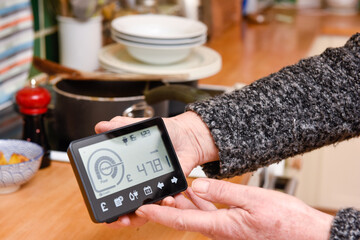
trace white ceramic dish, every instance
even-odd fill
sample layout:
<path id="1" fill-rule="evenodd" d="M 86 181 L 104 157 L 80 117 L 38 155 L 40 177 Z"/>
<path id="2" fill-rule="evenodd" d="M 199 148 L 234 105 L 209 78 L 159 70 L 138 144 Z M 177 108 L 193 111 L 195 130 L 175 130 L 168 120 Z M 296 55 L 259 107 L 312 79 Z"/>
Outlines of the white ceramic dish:
<path id="1" fill-rule="evenodd" d="M 190 81 L 212 76 L 220 71 L 222 64 L 221 56 L 215 51 L 205 46 L 200 46 L 192 49 L 188 57 L 181 61 L 174 64 L 166 65 L 151 65 L 138 61 L 129 55 L 124 46 L 117 44 L 111 44 L 102 49 L 99 54 L 99 62 L 103 68 L 112 72 L 122 73 L 127 72 L 133 73 L 154 74 L 162 74 L 166 75 L 179 74 L 187 75 L 187 79 L 175 80 L 168 80 L 171 82 Z"/>
<path id="2" fill-rule="evenodd" d="M 169 49 L 158 49 L 143 47 L 131 46 L 127 46 L 127 50 L 131 56 L 138 60 L 148 64 L 161 65 L 173 64 L 180 61 L 184 59 L 190 54 L 191 48 Z"/>
<path id="3" fill-rule="evenodd" d="M 113 20 L 111 24 L 112 29 L 118 32 L 129 35 L 137 37 L 153 38 L 160 39 L 179 39 L 196 37 L 201 35 L 207 32 L 207 26 L 201 22 L 189 19 L 182 17 L 163 15 L 149 14 L 143 15 L 135 15 L 120 17 Z"/>
<path id="4" fill-rule="evenodd" d="M 181 44 L 190 44 L 196 42 L 203 41 L 207 39 L 207 35 L 203 34 L 199 36 L 191 38 L 175 39 L 161 39 L 147 38 L 137 37 L 125 34 L 120 33 L 113 30 L 111 30 L 112 37 L 114 38 L 118 38 L 126 40 L 140 43 L 151 44 L 161 44 L 165 45 L 170 44 L 170 45 Z"/>
<path id="5" fill-rule="evenodd" d="M 30 159 L 25 162 L 14 164 L 4 165 L 0 165 L 0 194 L 4 194 L 14 192 L 18 190 L 22 184 L 27 182 L 35 175 L 38 170 L 42 160 L 43 152 L 42 147 L 37 144 L 23 140 L 6 139 L 8 140 L 0 140 L 0 151 L 2 151 L 6 159 L 9 161 L 11 154 L 15 153 L 20 154 Z"/>
<path id="6" fill-rule="evenodd" d="M 192 48 L 202 45 L 205 41 L 205 40 L 198 42 L 190 44 L 163 45 L 155 45 L 139 43 L 129 41 L 122 39 L 113 39 L 116 41 L 121 43 L 126 46 L 126 48 L 130 55 L 140 61 L 150 64 L 154 64 L 158 65 L 165 64 L 172 64 L 180 61 L 184 59 L 189 55 Z"/>
<path id="7" fill-rule="evenodd" d="M 189 48 L 202 45 L 206 42 L 206 38 L 201 38 L 196 41 L 195 41 L 188 43 L 170 43 L 166 44 L 162 43 L 149 43 L 139 42 L 131 40 L 128 40 L 118 36 L 112 35 L 112 39 L 117 42 L 119 42 L 127 46 L 132 46 L 148 48 L 159 49 L 180 49 Z"/>

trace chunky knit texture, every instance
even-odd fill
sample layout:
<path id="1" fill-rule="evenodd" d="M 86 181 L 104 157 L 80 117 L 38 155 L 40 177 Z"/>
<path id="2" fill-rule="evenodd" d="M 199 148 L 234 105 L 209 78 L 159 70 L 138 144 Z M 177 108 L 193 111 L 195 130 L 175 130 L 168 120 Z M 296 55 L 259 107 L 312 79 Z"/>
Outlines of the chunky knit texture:
<path id="1" fill-rule="evenodd" d="M 288 157 L 307 152 L 320 147 L 360 135 L 360 34 L 355 34 L 344 47 L 328 49 L 320 55 L 302 60 L 294 65 L 286 67 L 239 90 L 200 102 L 188 105 L 187 109 L 197 112 L 209 128 L 219 150 L 220 162 L 212 162 L 204 165 L 204 169 L 210 177 L 219 178 L 230 177 L 248 172 L 279 161 Z"/>
<path id="2" fill-rule="evenodd" d="M 186 109 L 196 112 L 208 126 L 219 150 L 220 161 L 206 163 L 203 168 L 207 175 L 214 178 L 224 178 L 242 174 L 279 161 L 288 157 L 307 152 L 326 145 L 333 144 L 360 135 L 360 33 L 351 37 L 345 46 L 337 48 L 329 48 L 320 55 L 301 60 L 297 64 L 286 67 L 239 90 L 200 102 L 188 105 Z M 337 218 L 345 221 L 335 220 L 333 229 L 348 229 L 342 225 L 352 224 L 346 220 L 347 215 L 340 211 Z M 332 239 L 359 239 L 358 235 L 351 236 L 354 232 L 343 231 L 345 235 Z M 334 232 L 335 236 L 339 232 Z"/>
<path id="3" fill-rule="evenodd" d="M 333 222 L 333 226 L 332 226 L 330 239 L 333 240 L 342 240 L 346 239 L 353 240 L 359 240 L 360 238 L 360 211 L 357 211 L 351 208 L 346 208 L 348 209 L 343 209 L 338 212 Z"/>

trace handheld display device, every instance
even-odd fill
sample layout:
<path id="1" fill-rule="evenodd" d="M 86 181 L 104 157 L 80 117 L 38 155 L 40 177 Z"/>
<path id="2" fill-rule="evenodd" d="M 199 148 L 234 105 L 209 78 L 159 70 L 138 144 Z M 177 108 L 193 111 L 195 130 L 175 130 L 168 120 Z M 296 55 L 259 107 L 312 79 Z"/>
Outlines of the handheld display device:
<path id="1" fill-rule="evenodd" d="M 187 189 L 187 183 L 179 163 L 162 119 L 154 118 L 103 133 L 71 142 L 68 151 L 68 155 L 90 215 L 94 222 L 114 222 L 120 216 L 134 211 L 143 204 L 156 202 L 168 196 L 177 194 Z"/>

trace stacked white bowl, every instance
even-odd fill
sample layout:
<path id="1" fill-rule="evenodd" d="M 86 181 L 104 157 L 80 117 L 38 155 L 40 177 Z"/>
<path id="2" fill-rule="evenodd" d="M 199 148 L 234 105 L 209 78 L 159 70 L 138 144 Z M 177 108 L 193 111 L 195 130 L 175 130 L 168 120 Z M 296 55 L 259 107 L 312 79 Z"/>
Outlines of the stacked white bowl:
<path id="1" fill-rule="evenodd" d="M 133 15 L 121 17 L 114 19 L 111 24 L 112 39 L 124 45 L 131 56 L 140 61 L 150 64 L 172 64 L 180 61 L 186 58 L 190 53 L 192 48 L 202 45 L 206 42 L 207 34 L 207 29 L 206 25 L 198 21 L 176 16 L 149 14 L 144 15 Z"/>

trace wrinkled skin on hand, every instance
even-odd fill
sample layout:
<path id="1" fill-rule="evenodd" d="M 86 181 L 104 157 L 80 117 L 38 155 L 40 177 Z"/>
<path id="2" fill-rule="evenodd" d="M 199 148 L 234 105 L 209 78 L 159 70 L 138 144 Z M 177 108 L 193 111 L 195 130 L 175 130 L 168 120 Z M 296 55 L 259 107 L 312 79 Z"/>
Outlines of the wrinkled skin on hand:
<path id="1" fill-rule="evenodd" d="M 172 118 L 165 118 L 163 119 L 176 152 L 185 176 L 188 176 L 192 169 L 199 165 L 209 161 L 214 161 L 218 159 L 218 151 L 214 143 L 208 128 L 196 114 L 192 112 L 187 112 Z M 99 122 L 95 127 L 95 133 L 101 133 L 107 131 L 140 121 L 145 119 L 136 118 L 116 117 L 108 121 Z M 110 227 L 135 226 L 140 226 L 147 222 L 147 220 L 139 217 L 134 214 L 131 214 L 120 217 L 118 221 L 110 224 Z M 174 198 L 166 198 L 159 203 L 159 204 L 167 206 L 174 206 Z"/>
<path id="2" fill-rule="evenodd" d="M 185 191 L 185 195 L 181 194 L 174 197 L 168 197 L 158 203 L 141 206 L 135 213 L 122 216 L 115 222 L 107 225 L 114 228 L 129 226 L 141 226 L 149 220 L 180 230 L 193 231 L 199 232 L 213 239 L 282 239 L 287 240 L 308 239 L 328 239 L 333 217 L 311 208 L 296 198 L 279 192 L 253 187 L 240 185 L 218 180 L 208 179 L 195 179 L 192 187 Z M 218 150 L 214 143 L 208 128 L 196 114 L 191 112 L 187 112 L 176 117 L 163 119 L 168 131 L 183 170 L 186 176 L 198 165 L 218 159 Z M 136 122 L 143 119 L 136 119 L 117 117 L 109 121 L 101 122 L 94 127 L 97 133 L 106 131 Z M 222 203 L 231 207 L 225 209 L 217 209 L 213 203 Z"/>
<path id="3" fill-rule="evenodd" d="M 210 179 L 198 179 L 193 182 L 193 186 L 186 191 L 187 199 L 183 196 L 176 196 L 174 207 L 154 205 L 154 204 L 141 206 L 135 213 L 140 216 L 167 226 L 180 230 L 199 232 L 213 239 L 217 239 L 221 240 L 226 239 L 247 239 L 266 239 L 295 240 L 302 239 L 306 240 L 315 239 L 329 239 L 330 229 L 333 217 L 329 215 L 313 209 L 294 197 L 280 192 L 231 183 L 225 181 Z M 225 204 L 231 207 L 225 209 L 217 209 L 212 202 Z"/>

